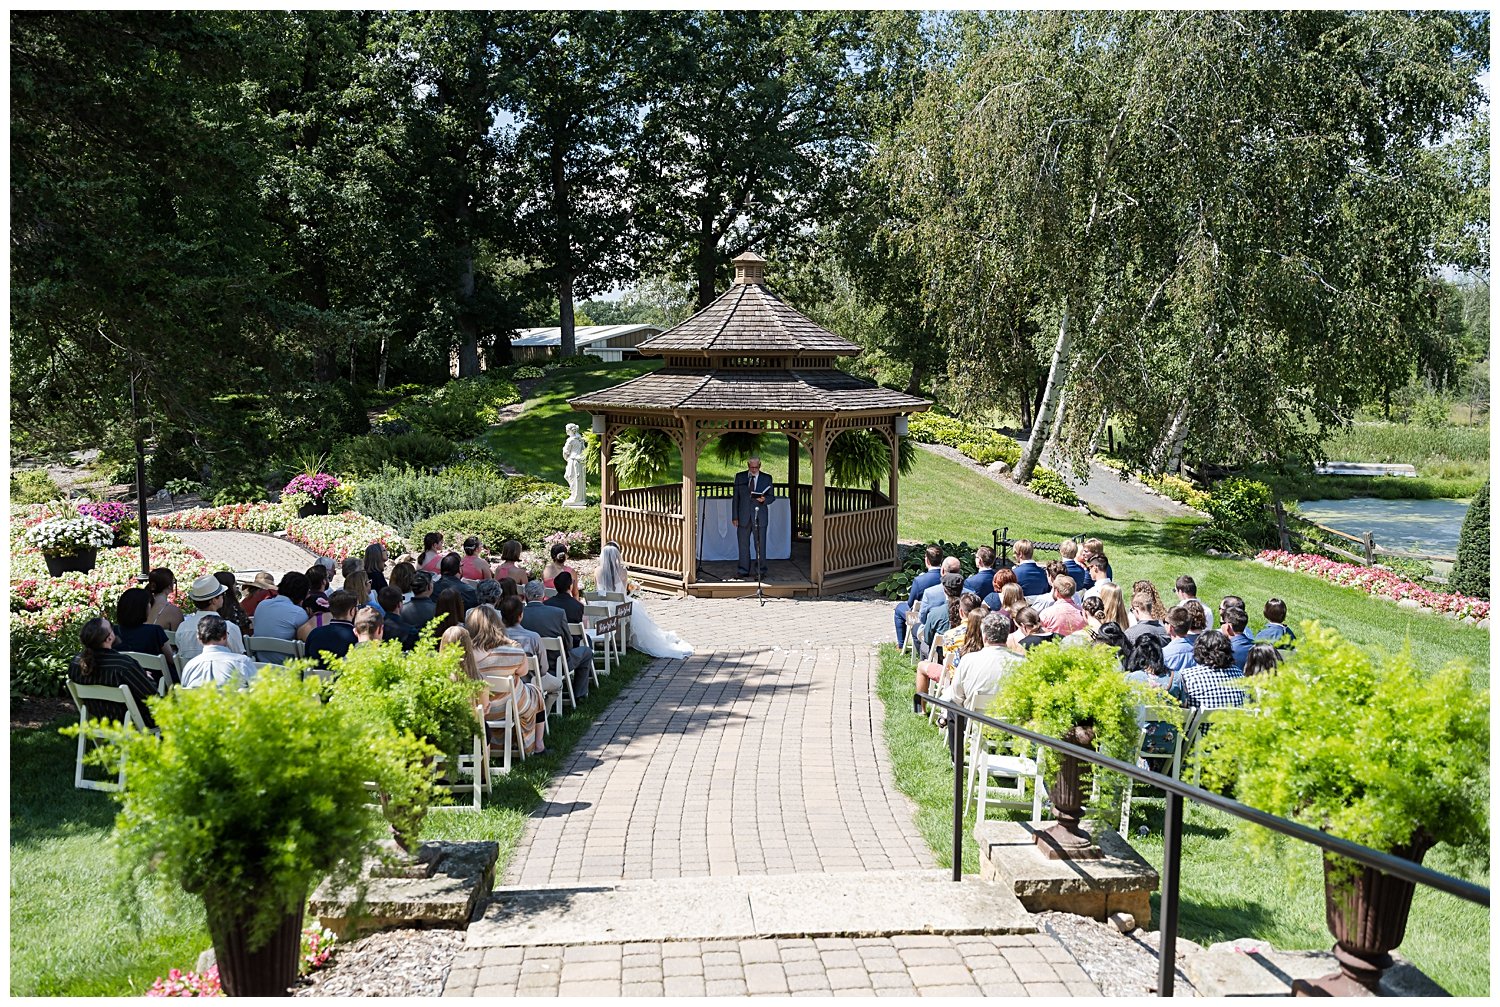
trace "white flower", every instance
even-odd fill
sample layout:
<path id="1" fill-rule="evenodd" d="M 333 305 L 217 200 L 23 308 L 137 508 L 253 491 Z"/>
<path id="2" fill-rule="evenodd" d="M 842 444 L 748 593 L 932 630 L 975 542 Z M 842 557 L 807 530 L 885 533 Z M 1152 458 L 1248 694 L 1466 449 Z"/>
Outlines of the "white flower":
<path id="1" fill-rule="evenodd" d="M 26 533 L 27 544 L 48 556 L 65 555 L 88 549 L 108 548 L 114 540 L 114 531 L 108 524 L 93 517 L 79 516 L 55 518 L 32 527 Z"/>

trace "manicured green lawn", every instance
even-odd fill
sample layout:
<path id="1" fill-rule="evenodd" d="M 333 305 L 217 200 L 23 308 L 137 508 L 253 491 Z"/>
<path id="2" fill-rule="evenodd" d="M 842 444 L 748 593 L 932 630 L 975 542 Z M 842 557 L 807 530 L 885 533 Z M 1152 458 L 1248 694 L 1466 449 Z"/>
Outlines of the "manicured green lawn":
<path id="1" fill-rule="evenodd" d="M 141 900 L 141 930 L 134 930 L 122 900 L 113 893 L 122 876 L 108 846 L 115 806 L 108 794 L 77 790 L 72 787 L 74 741 L 56 733 L 64 721 L 36 730 L 11 731 L 11 995 L 139 995 L 170 968 L 192 969 L 199 953 L 210 945 L 200 901 L 177 890 L 157 889 L 160 895 Z M 523 832 L 527 816 L 537 806 L 551 778 L 592 721 L 650 659 L 633 652 L 593 689 L 577 711 L 570 710 L 551 727 L 545 754 L 513 763 L 511 774 L 497 781 L 481 812 L 435 809 L 423 824 L 423 838 L 492 839 L 501 844 L 497 872 L 502 874 Z"/>
<path id="2" fill-rule="evenodd" d="M 1284 949 L 1328 949 L 1333 943 L 1325 925 L 1321 865 L 1316 851 L 1302 843 L 1290 843 L 1275 857 L 1253 848 L 1232 817 L 1190 804 L 1186 815 L 1182 870 L 1180 934 L 1203 945 L 1250 935 Z M 884 706 L 884 729 L 897 786 L 916 803 L 915 822 L 943 867 L 951 866 L 952 765 L 948 758 L 945 734 L 911 712 L 912 661 L 890 644 L 881 650 L 879 693 Z M 1488 914 L 1486 909 L 1419 887 L 1401 952 L 1454 994 L 1482 996 L 1488 993 Z M 1140 792 L 1132 810 L 1132 844 L 1160 870 L 1162 856 L 1162 804 Z M 1427 866 L 1488 885 L 1488 864 L 1464 859 L 1442 846 L 1426 857 Z M 978 872 L 978 850 L 972 838 L 973 809 L 964 824 L 963 871 Z M 1150 830 L 1145 838 L 1137 834 L 1143 824 Z"/>

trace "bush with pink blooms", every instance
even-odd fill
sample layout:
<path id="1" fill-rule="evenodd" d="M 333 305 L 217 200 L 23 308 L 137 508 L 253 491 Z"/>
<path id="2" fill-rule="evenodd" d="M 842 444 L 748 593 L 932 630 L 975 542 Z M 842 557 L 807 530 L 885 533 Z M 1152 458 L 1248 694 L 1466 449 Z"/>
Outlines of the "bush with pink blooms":
<path id="1" fill-rule="evenodd" d="M 1311 575 L 1334 584 L 1358 589 L 1372 596 L 1393 601 L 1411 601 L 1425 609 L 1477 622 L 1488 618 L 1490 602 L 1458 594 L 1445 593 L 1405 580 L 1390 570 L 1334 561 L 1317 555 L 1266 549 L 1257 555 L 1257 560 L 1272 567 Z"/>
<path id="2" fill-rule="evenodd" d="M 321 472 L 316 473 L 303 473 L 293 478 L 282 490 L 283 499 L 294 496 L 304 497 L 313 502 L 320 502 L 343 484 L 336 476 Z"/>
<path id="3" fill-rule="evenodd" d="M 251 503 L 209 508 L 197 508 L 151 517 L 152 528 L 191 530 L 238 530 L 265 533 L 284 532 L 287 540 L 308 549 L 319 556 L 329 556 L 339 560 L 352 556 L 360 556 L 371 543 L 381 542 L 393 556 L 406 550 L 406 544 L 395 529 L 353 511 L 299 518 L 294 504 L 284 500 L 278 503 Z"/>
<path id="4" fill-rule="evenodd" d="M 216 966 L 211 966 L 202 973 L 184 972 L 178 969 L 172 969 L 166 977 L 158 977 L 145 995 L 149 997 L 225 997 Z"/>
<path id="5" fill-rule="evenodd" d="M 334 933 L 326 927 L 314 926 L 304 928 L 301 935 L 299 971 L 303 974 L 320 969 L 329 962 L 333 954 L 336 937 Z"/>

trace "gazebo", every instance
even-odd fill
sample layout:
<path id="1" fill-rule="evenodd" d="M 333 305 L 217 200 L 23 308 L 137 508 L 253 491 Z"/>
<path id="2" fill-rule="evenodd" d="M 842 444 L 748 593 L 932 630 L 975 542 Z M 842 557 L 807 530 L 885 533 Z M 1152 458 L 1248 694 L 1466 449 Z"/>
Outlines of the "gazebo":
<path id="1" fill-rule="evenodd" d="M 815 324 L 776 297 L 764 284 L 764 258 L 749 252 L 736 257 L 734 285 L 707 307 L 679 325 L 638 345 L 640 354 L 664 356 L 665 367 L 618 385 L 568 400 L 573 409 L 592 413 L 592 428 L 601 438 L 601 506 L 603 539 L 618 541 L 624 562 L 643 584 L 710 597 L 754 594 L 757 584 L 733 576 L 735 541 L 728 517 L 733 484 L 698 481 L 698 461 L 707 445 L 726 434 L 784 435 L 788 444 L 788 472 L 776 473 L 778 499 L 770 508 L 767 549 L 771 570 L 763 589 L 772 596 L 823 595 L 872 586 L 897 569 L 897 517 L 899 446 L 908 415 L 931 407 L 927 400 L 881 387 L 838 370 L 835 359 L 860 353 L 862 347 Z M 621 489 L 611 459 L 620 434 L 631 428 L 661 429 L 681 451 L 682 483 Z M 827 461 L 841 434 L 869 429 L 889 443 L 891 462 L 885 488 L 828 487 Z M 810 480 L 801 482 L 801 452 L 810 455 Z"/>

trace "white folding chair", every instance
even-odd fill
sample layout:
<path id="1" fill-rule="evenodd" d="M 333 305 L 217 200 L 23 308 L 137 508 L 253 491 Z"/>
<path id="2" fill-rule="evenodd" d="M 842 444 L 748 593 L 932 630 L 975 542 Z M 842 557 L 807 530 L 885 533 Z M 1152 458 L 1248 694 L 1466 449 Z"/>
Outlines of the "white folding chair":
<path id="1" fill-rule="evenodd" d="M 126 651 L 122 654 L 133 659 L 141 667 L 145 670 L 155 671 L 159 674 L 158 695 L 165 697 L 175 685 L 174 677 L 175 673 L 164 655 L 130 651 Z"/>
<path id="2" fill-rule="evenodd" d="M 1010 808 L 1030 808 L 1033 820 L 1041 819 L 1043 797 L 1046 791 L 1038 760 L 1030 755 L 1007 752 L 991 752 L 985 738 L 983 726 L 969 718 L 966 722 L 966 745 L 968 752 L 967 777 L 964 812 L 967 816 L 970 805 L 977 802 L 977 821 L 985 820 L 990 803 Z M 994 692 L 986 692 L 974 697 L 972 709 L 982 712 L 988 710 L 994 699 Z M 1027 798 L 1028 780 L 1030 784 L 1030 799 Z"/>
<path id="3" fill-rule="evenodd" d="M 89 747 L 101 748 L 109 742 L 89 718 L 87 702 L 106 703 L 123 703 L 126 711 L 126 726 L 144 731 L 149 730 L 134 696 L 127 685 L 112 686 L 79 684 L 69 680 L 66 686 L 79 712 L 80 724 L 76 753 L 74 788 L 108 792 L 122 791 L 125 784 L 125 768 L 123 755 L 120 760 L 116 781 L 86 779 L 84 771 L 85 759 Z"/>
<path id="4" fill-rule="evenodd" d="M 533 682 L 542 690 L 545 702 L 549 709 L 549 716 L 560 716 L 563 712 L 563 698 L 565 689 L 561 682 L 556 688 L 549 690 L 544 686 L 542 678 L 542 664 L 536 655 L 527 654 L 528 671 Z M 546 732 L 550 734 L 550 720 L 544 723 Z"/>
<path id="5" fill-rule="evenodd" d="M 539 663 L 550 666 L 554 674 L 564 682 L 563 688 L 570 706 L 575 709 L 578 705 L 572 683 L 572 672 L 568 647 L 562 637 L 541 637 L 543 650 Z"/>
<path id="6" fill-rule="evenodd" d="M 596 674 L 610 675 L 615 657 L 620 653 L 620 617 L 610 615 L 608 608 L 604 606 L 586 606 L 585 611 L 591 622 L 591 627 L 586 635 L 594 650 Z M 599 672 L 599 662 L 602 658 L 603 668 Z"/>
<path id="7" fill-rule="evenodd" d="M 1149 709 L 1143 706 L 1138 709 L 1138 718 L 1141 723 L 1137 744 L 1135 764 L 1150 768 L 1176 779 L 1180 778 L 1184 752 L 1186 747 L 1191 711 L 1180 707 L 1168 706 Z M 1146 735 L 1146 723 L 1153 721 L 1170 723 L 1176 732 L 1172 751 L 1168 753 L 1149 753 L 1142 750 Z M 1124 836 L 1128 834 L 1135 781 L 1127 778 L 1122 797 L 1120 824 L 1120 834 Z"/>
<path id="8" fill-rule="evenodd" d="M 252 636 L 245 639 L 245 646 L 250 656 L 259 663 L 267 663 L 284 664 L 286 658 L 305 658 L 305 643 L 299 640 L 288 640 L 276 637 L 264 636 Z"/>
<path id="9" fill-rule="evenodd" d="M 631 638 L 631 622 L 633 615 L 633 602 L 623 600 L 624 596 L 620 594 L 619 599 L 606 599 L 612 601 L 618 601 L 613 614 L 620 622 L 621 627 L 617 650 L 619 656 L 623 657 L 628 651 Z"/>
<path id="10" fill-rule="evenodd" d="M 439 786 L 451 793 L 469 793 L 472 799 L 465 804 L 449 806 L 454 810 L 480 810 L 482 806 L 482 794 L 489 791 L 487 764 L 487 747 L 482 731 L 474 736 L 471 753 L 460 753 L 455 760 L 450 780 L 446 774 Z M 446 761 L 440 756 L 437 761 L 438 766 Z M 468 780 L 463 779 L 467 774 Z"/>
<path id="11" fill-rule="evenodd" d="M 1192 755 L 1194 762 L 1193 786 L 1200 786 L 1203 750 L 1200 743 L 1211 725 L 1218 724 L 1222 727 L 1249 712 L 1243 708 L 1227 707 L 1226 708 L 1196 709 L 1187 728 L 1186 752 Z"/>
<path id="12" fill-rule="evenodd" d="M 587 643 L 592 645 L 593 639 L 590 632 L 582 622 L 576 623 L 571 622 L 567 624 L 570 639 L 580 639 Z M 599 681 L 599 673 L 598 661 L 590 663 L 591 671 L 591 682 L 596 686 Z"/>
<path id="13" fill-rule="evenodd" d="M 556 596 L 557 592 L 555 588 L 543 586 L 543 599 L 549 599 Z"/>
<path id="14" fill-rule="evenodd" d="M 500 731 L 503 763 L 498 767 L 500 772 L 510 773 L 513 748 L 519 751 L 522 762 L 526 757 L 524 746 L 519 744 L 519 723 L 515 709 L 515 700 L 512 688 L 513 683 L 509 675 L 485 676 L 493 689 L 500 685 L 505 691 L 496 698 L 492 698 L 483 718 L 487 731 Z M 496 769 L 493 760 L 493 745 L 486 740 L 488 754 L 485 761 L 491 775 Z"/>

